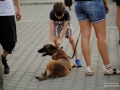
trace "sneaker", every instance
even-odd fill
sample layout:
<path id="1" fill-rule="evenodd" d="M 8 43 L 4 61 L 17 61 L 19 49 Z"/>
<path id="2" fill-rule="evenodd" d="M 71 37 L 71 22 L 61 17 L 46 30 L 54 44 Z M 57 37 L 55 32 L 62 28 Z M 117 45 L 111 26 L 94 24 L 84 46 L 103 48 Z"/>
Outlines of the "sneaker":
<path id="1" fill-rule="evenodd" d="M 82 67 L 82 63 L 81 60 L 77 59 L 75 61 L 77 67 Z"/>
<path id="2" fill-rule="evenodd" d="M 1 55 L 2 63 L 4 67 L 4 74 L 9 74 L 10 69 L 9 68 L 8 63 L 7 65 L 7 61 L 5 57 Z"/>

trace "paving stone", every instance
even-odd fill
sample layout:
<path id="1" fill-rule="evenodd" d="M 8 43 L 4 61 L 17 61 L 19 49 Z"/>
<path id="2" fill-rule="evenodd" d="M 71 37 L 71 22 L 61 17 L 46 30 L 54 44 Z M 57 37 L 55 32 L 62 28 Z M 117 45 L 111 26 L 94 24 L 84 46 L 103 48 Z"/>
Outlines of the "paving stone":
<path id="1" fill-rule="evenodd" d="M 50 90 L 61 90 L 58 88 L 51 87 L 51 88 L 48 89 Z M 65 88 L 65 90 L 66 90 L 66 89 Z"/>
<path id="2" fill-rule="evenodd" d="M 5 87 L 4 85 L 4 89 L 7 90 L 13 90 L 14 88 L 15 87 L 9 86 Z"/>
<path id="3" fill-rule="evenodd" d="M 97 90 L 94 88 L 85 88 L 85 90 Z"/>
<path id="4" fill-rule="evenodd" d="M 25 88 L 21 88 L 17 87 L 17 88 L 14 89 L 16 90 L 25 90 Z"/>

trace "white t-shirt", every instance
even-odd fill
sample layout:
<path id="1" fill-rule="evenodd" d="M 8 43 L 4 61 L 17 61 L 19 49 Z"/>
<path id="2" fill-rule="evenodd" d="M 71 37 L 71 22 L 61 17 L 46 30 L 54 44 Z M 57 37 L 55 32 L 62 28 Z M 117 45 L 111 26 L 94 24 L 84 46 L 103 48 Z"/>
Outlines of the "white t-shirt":
<path id="1" fill-rule="evenodd" d="M 14 7 L 13 4 L 13 0 L 7 0 L 3 1 L 0 1 L 0 16 L 6 16 L 15 15 Z"/>

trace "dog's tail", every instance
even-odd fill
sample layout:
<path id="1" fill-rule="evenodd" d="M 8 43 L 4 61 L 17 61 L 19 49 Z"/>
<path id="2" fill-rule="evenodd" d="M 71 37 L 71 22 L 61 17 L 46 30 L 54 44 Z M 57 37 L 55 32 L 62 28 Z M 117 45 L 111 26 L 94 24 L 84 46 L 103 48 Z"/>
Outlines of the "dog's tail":
<path id="1" fill-rule="evenodd" d="M 45 78 L 35 76 L 35 78 L 39 80 L 40 81 L 44 80 L 51 79 L 50 77 L 43 77 Z"/>
<path id="2" fill-rule="evenodd" d="M 56 75 L 54 74 L 52 74 L 46 77 L 40 77 L 36 76 L 34 77 L 40 81 L 45 80 L 46 80 L 50 79 L 55 78 Z"/>

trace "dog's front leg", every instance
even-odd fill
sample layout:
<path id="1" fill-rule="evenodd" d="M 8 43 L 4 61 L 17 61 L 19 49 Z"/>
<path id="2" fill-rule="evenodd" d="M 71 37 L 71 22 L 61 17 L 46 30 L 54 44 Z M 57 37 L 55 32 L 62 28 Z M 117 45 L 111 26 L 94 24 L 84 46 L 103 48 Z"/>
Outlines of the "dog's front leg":
<path id="1" fill-rule="evenodd" d="M 71 64 L 71 67 L 74 68 L 75 66 L 75 64 Z"/>
<path id="2" fill-rule="evenodd" d="M 69 69 L 70 70 L 74 67 L 76 66 L 74 64 L 70 64 Z"/>

